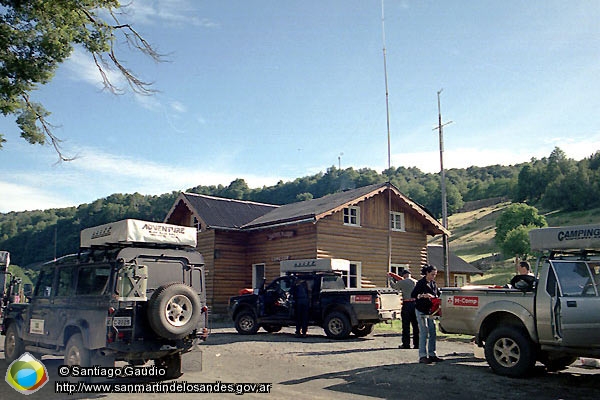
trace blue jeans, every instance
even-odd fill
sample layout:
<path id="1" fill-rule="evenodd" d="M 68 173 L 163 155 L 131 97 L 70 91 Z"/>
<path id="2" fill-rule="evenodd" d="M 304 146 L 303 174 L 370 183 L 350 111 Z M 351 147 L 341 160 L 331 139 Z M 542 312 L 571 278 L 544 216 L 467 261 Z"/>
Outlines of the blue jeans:
<path id="1" fill-rule="evenodd" d="M 436 351 L 436 329 L 435 320 L 429 317 L 429 315 L 421 313 L 420 311 L 416 310 L 416 314 L 419 327 L 419 358 L 428 357 L 432 357 L 437 356 Z"/>

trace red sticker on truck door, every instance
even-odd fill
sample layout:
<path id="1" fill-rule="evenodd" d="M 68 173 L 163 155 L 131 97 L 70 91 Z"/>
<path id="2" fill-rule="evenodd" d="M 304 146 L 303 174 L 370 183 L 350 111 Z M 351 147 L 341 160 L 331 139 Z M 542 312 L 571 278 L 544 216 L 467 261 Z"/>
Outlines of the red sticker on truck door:
<path id="1" fill-rule="evenodd" d="M 352 295 L 351 298 L 351 303 L 360 304 L 370 304 L 372 301 L 372 296 L 370 295 Z"/>
<path id="2" fill-rule="evenodd" d="M 478 307 L 479 305 L 479 298 L 476 296 L 453 296 L 448 299 L 452 306 L 457 306 L 474 307 Z"/>

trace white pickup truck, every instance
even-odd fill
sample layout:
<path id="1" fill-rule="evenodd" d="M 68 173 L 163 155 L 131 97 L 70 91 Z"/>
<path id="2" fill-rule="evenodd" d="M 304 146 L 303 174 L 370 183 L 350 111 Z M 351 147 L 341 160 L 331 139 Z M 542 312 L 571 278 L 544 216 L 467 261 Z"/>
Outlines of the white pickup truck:
<path id="1" fill-rule="evenodd" d="M 535 268 L 536 281 L 532 289 L 525 291 L 510 288 L 481 286 L 442 289 L 440 329 L 444 332 L 474 335 L 476 344 L 484 348 L 485 358 L 494 372 L 502 375 L 518 377 L 530 372 L 538 360 L 550 371 L 564 369 L 579 357 L 600 358 L 600 224 L 590 225 L 535 229 L 530 232 L 531 251 L 541 252 Z"/>

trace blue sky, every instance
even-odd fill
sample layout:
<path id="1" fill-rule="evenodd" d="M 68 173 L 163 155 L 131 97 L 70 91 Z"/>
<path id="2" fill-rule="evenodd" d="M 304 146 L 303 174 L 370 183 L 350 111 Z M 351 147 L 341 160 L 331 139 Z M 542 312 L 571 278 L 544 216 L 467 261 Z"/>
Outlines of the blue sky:
<path id="1" fill-rule="evenodd" d="M 161 194 L 200 185 L 227 184 L 239 177 L 255 188 L 317 173 L 341 162 L 341 167 L 372 168 L 380 172 L 387 167 L 387 141 L 381 0 L 256 1 L 133 0 L 125 17 L 168 61 L 157 64 L 122 47 L 121 59 L 160 92 L 151 97 L 127 93 L 117 96 L 102 90 L 100 77 L 89 57 L 79 49 L 59 69 L 53 81 L 31 94 L 52 112 L 50 119 L 67 155 L 77 155 L 76 161 L 59 163 L 51 146 L 33 146 L 20 139 L 13 117 L 0 118 L 0 129 L 8 140 L 0 154 L 0 212 L 42 209 L 78 205 L 117 193 Z M 498 164 L 508 165 L 548 156 L 556 145 L 577 161 L 600 149 L 600 8 L 596 1 L 481 1 L 385 0 L 385 37 L 387 53 L 392 166 L 420 167 L 425 172 L 439 172 L 438 116 L 437 91 L 443 88 L 441 99 L 443 121 L 454 121 L 444 129 L 444 164 L 447 169 Z"/>

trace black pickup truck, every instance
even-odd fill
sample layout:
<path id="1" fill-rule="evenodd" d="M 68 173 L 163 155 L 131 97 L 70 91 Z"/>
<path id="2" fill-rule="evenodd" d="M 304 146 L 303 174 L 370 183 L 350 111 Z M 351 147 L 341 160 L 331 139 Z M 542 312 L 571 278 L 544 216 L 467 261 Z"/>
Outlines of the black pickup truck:
<path id="1" fill-rule="evenodd" d="M 343 277 L 333 272 L 314 272 L 289 275 L 277 278 L 265 288 L 257 289 L 250 293 L 232 297 L 229 301 L 229 314 L 234 321 L 236 330 L 241 334 L 255 334 L 260 327 L 269 332 L 277 332 L 284 326 L 295 326 L 293 299 L 289 292 L 297 279 L 304 279 L 308 285 L 310 302 L 309 317 L 309 326 L 322 326 L 328 337 L 335 339 L 346 339 L 352 333 L 359 337 L 366 336 L 372 332 L 374 324 L 400 318 L 401 298 L 397 291 L 389 288 L 357 289 L 345 288 Z"/>

